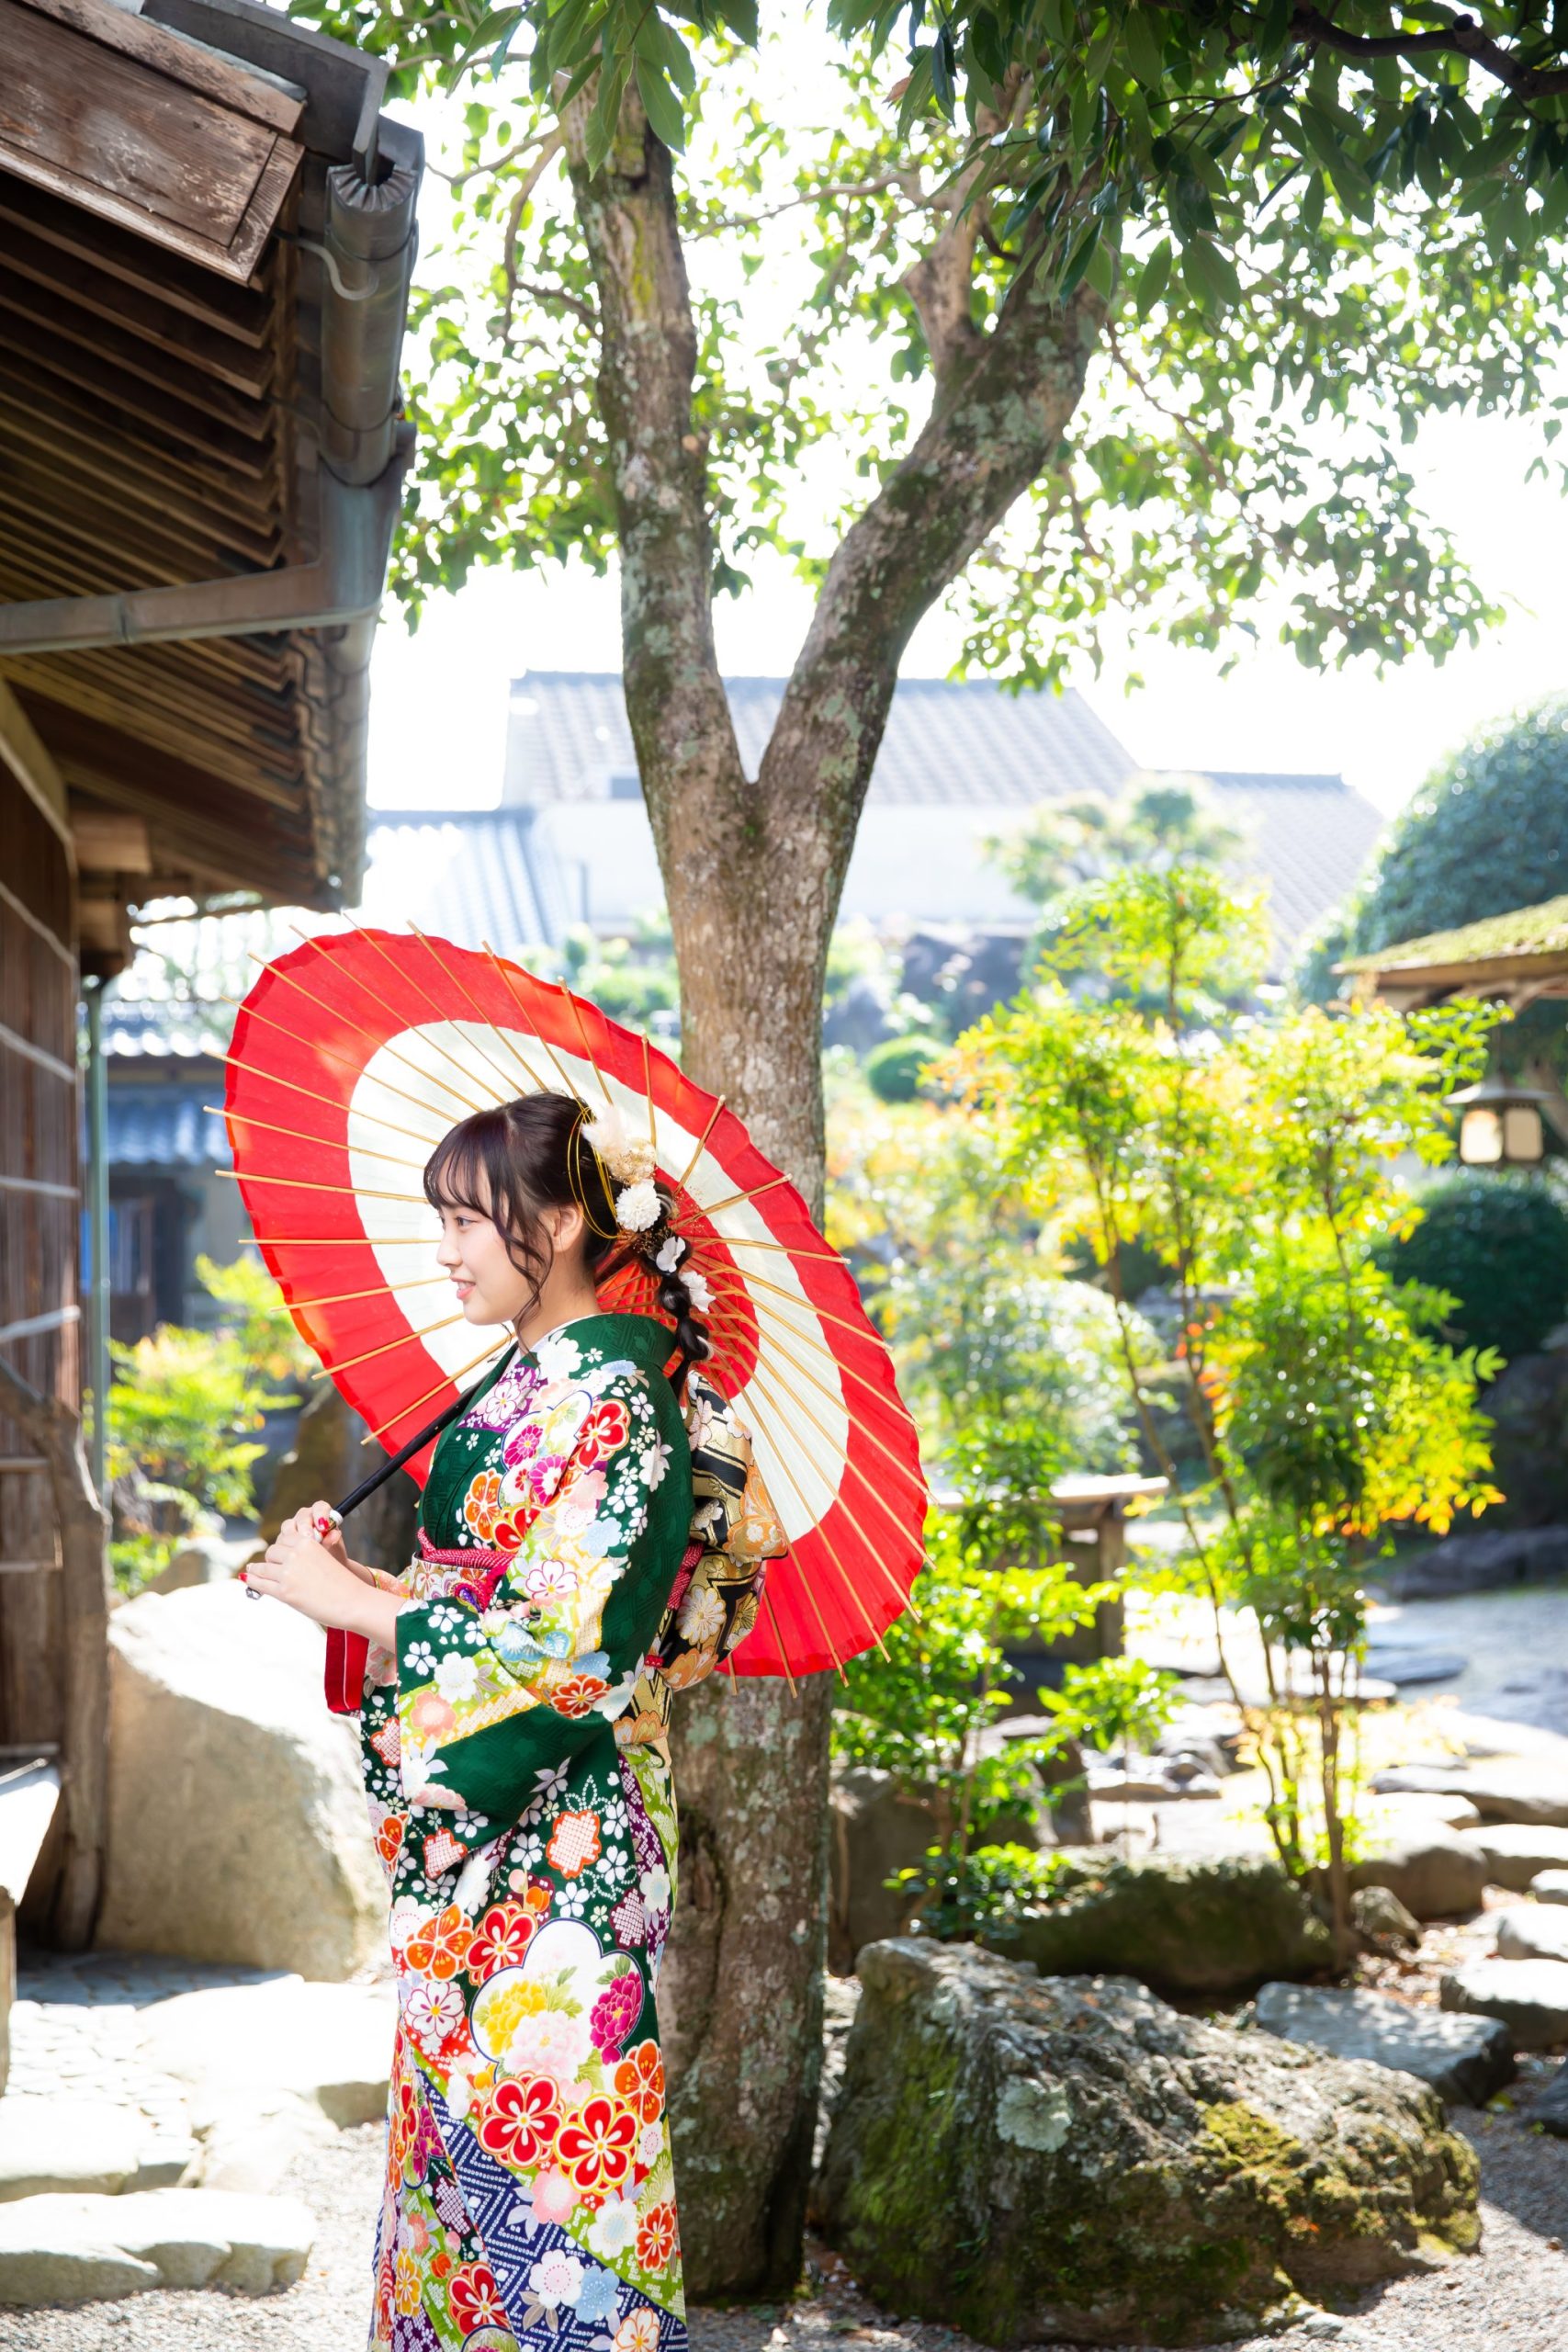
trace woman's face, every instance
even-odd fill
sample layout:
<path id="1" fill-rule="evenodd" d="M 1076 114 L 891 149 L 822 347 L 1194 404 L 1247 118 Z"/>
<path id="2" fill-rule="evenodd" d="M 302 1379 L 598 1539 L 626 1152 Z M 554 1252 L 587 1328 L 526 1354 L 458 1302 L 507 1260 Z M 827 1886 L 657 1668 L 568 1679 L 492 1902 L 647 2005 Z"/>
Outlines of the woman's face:
<path id="1" fill-rule="evenodd" d="M 444 1202 L 440 1208 L 442 1237 L 436 1252 L 438 1264 L 451 1276 L 461 1313 L 472 1325 L 513 1324 L 536 1300 L 535 1281 L 514 1263 L 503 1235 L 492 1218 L 468 1204 Z M 546 1210 L 541 1219 L 547 1253 L 553 1248 L 555 1257 L 541 1286 L 541 1295 L 550 1290 L 565 1270 L 563 1254 L 578 1238 L 581 1221 L 577 1210 Z"/>

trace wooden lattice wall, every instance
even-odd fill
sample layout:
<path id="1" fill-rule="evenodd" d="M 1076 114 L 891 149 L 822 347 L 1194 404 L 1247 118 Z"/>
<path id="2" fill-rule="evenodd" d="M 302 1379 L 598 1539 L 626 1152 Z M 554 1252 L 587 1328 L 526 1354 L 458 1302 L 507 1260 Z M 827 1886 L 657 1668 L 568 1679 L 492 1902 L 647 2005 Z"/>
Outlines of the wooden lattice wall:
<path id="1" fill-rule="evenodd" d="M 75 1408 L 80 1399 L 78 1081 L 75 1047 L 77 977 L 73 946 L 73 874 L 62 836 L 0 757 L 0 1345 L 12 1366 L 38 1389 Z M 0 1414 L 0 1755 L 58 1749 L 63 1730 L 62 1584 L 51 1484 L 31 1444 Z"/>

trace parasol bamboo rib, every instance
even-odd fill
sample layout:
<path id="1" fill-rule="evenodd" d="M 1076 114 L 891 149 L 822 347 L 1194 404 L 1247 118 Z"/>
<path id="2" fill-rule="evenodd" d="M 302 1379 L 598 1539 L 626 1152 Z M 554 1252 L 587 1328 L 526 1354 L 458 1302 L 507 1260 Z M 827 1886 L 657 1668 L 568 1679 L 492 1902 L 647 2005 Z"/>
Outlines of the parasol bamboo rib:
<path id="1" fill-rule="evenodd" d="M 358 972 L 351 971 L 348 977 L 395 1021 L 401 1024 L 401 1033 L 406 1034 L 411 1027 L 419 1031 L 418 1021 L 411 1023 L 407 1015 L 397 1009 Z M 377 936 L 349 917 L 348 921 L 355 933 L 382 958 L 396 978 L 418 989 L 418 984 L 394 962 Z M 447 1017 L 440 1006 L 425 989 L 417 990 L 434 1023 L 446 1023 Z M 456 1099 L 468 1102 L 468 1098 L 449 1087 Z M 485 1107 L 468 1103 L 471 1112 Z"/>
<path id="2" fill-rule="evenodd" d="M 439 1118 L 442 1114 L 424 1100 L 412 1095 L 378 1073 L 371 1081 L 431 1115 Z M 293 1033 L 253 1005 L 247 1008 L 239 1001 L 220 992 L 222 1001 L 241 1010 L 248 1009 L 253 1019 L 275 1029 L 296 1044 Z M 366 1075 L 366 1066 L 355 1061 L 317 1041 L 314 1050 L 329 1059 L 339 1063 L 352 1073 L 356 1082 Z M 266 1080 L 271 1076 L 265 1069 L 243 1062 L 234 1056 L 224 1057 L 259 1078 Z M 375 1114 L 358 1114 L 369 1117 Z"/>
<path id="3" fill-rule="evenodd" d="M 253 1114 L 204 1105 L 203 1111 L 276 1134 L 336 1149 L 346 1148 L 329 1137 L 297 1130 L 256 1118 Z M 356 1145 L 353 1148 L 362 1157 L 369 1157 L 409 1168 L 422 1168 L 423 1163 Z"/>
<path id="4" fill-rule="evenodd" d="M 850 1577 L 824 1525 L 818 1520 L 815 1531 L 821 1536 L 841 1582 L 854 1601 L 877 1649 L 886 1659 L 888 1656 L 880 1633 L 872 1618 L 858 1587 Z M 787 1453 L 775 1439 L 770 1439 L 778 1453 L 780 1465 L 804 1510 L 812 1518 L 812 1508 L 789 1462 Z M 796 1556 L 795 1565 L 802 1584 L 810 1589 L 810 1581 Z"/>
<path id="5" fill-rule="evenodd" d="M 560 1062 L 550 1043 L 529 1012 L 513 982 L 508 969 L 487 941 L 482 943 L 484 951 L 511 995 L 530 1032 L 544 1047 L 565 1090 L 581 1107 L 587 1108 L 583 1096 Z M 551 1091 L 541 1087 L 540 1091 Z"/>
<path id="6" fill-rule="evenodd" d="M 418 1032 L 418 1023 L 411 1023 L 406 1014 L 399 1011 L 356 970 L 346 968 L 345 976 L 400 1025 L 400 1034 L 408 1034 L 411 1027 Z M 350 917 L 344 917 L 354 933 L 382 956 L 398 978 L 407 978 L 392 961 L 376 936 Z M 472 1111 L 484 1107 L 473 1104 L 458 1089 L 437 1078 L 434 1082 L 443 1085 L 447 1092 Z M 442 1022 L 446 1017 L 427 991 L 420 990 L 421 996 L 434 1021 Z M 388 1041 L 386 1048 L 423 1077 L 429 1075 Z M 319 935 L 300 934 L 310 944 L 320 944 Z"/>
<path id="7" fill-rule="evenodd" d="M 750 1289 L 763 1290 L 802 1313 L 842 1329 L 863 1341 L 874 1339 L 886 1353 L 886 1344 L 874 1329 L 813 1302 L 802 1292 L 791 1291 L 760 1275 L 741 1276 L 738 1272 L 733 1279 L 716 1267 L 707 1278 L 720 1288 L 744 1292 Z"/>
<path id="8" fill-rule="evenodd" d="M 842 1664 L 829 1633 L 809 1577 L 801 1571 L 798 1580 L 818 1625 L 821 1635 L 840 1681 L 848 1686 Z M 805 1498 L 801 1496 L 803 1506 L 808 1510 Z M 790 1472 L 791 1483 L 795 1485 L 794 1475 Z M 797 1495 L 801 1490 L 796 1487 Z"/>
<path id="9" fill-rule="evenodd" d="M 923 1477 L 854 1415 L 840 1392 L 837 1395 L 784 1346 L 784 1341 L 773 1333 L 770 1342 L 791 1367 L 829 1401 L 841 1404 L 857 1427 L 903 1477 L 911 1482 L 919 1499 L 925 1501 L 928 1493 Z M 880 1400 L 886 1392 L 871 1379 L 838 1359 L 832 1357 L 836 1371 L 857 1380 Z"/>
<path id="10" fill-rule="evenodd" d="M 430 1325 L 417 1329 L 412 1328 L 390 1340 L 352 1357 L 336 1361 L 330 1370 L 324 1365 L 310 1376 L 317 1382 L 391 1351 L 412 1341 L 421 1341 L 431 1333 L 445 1329 L 464 1318 L 460 1310 Z"/>
<path id="11" fill-rule="evenodd" d="M 920 1622 L 920 1611 L 887 1566 L 876 1546 L 843 1494 L 841 1487 L 834 1498 L 834 1507 L 841 1510 L 860 1540 L 864 1544 L 869 1558 L 897 1603 L 900 1610 L 908 1607 L 917 1622 Z M 760 1363 L 746 1388 L 748 1396 L 753 1388 L 759 1396 L 787 1427 L 787 1416 L 783 1406 L 761 1384 L 759 1374 L 761 1371 L 769 1368 Z M 858 1466 L 850 1463 L 847 1457 L 841 1457 L 845 1470 Z M 825 1526 L 818 1520 L 816 1531 L 825 1536 Z M 787 1387 L 785 1393 L 791 1403 L 799 1403 L 788 1394 Z M 871 1487 L 880 1502 L 882 1498 L 878 1490 Z M 858 1473 L 865 1484 L 870 1485 L 863 1473 Z M 906 1532 L 900 1522 L 895 1521 L 900 1528 L 900 1532 Z M 809 1408 L 802 1407 L 810 1419 Z"/>
<path id="12" fill-rule="evenodd" d="M 361 1232 L 325 1237 L 267 1237 L 266 1247 L 278 1250 L 308 1247 L 332 1247 L 338 1248 L 365 1246 L 373 1250 L 392 1246 L 417 1246 L 428 1250 L 435 1246 L 429 1233 L 373 1238 Z M 382 1286 L 389 1291 L 394 1286 L 388 1283 Z"/>
<path id="13" fill-rule="evenodd" d="M 486 1016 L 473 992 L 456 971 L 447 974 L 460 989 L 478 1019 L 483 1022 L 496 1040 L 511 1056 L 523 1070 L 531 1088 L 537 1091 L 545 1091 L 532 1068 L 518 1048 L 513 1036 Z M 497 1074 L 515 1095 L 515 1082 L 497 1068 Z M 416 933 L 431 950 L 433 954 L 436 954 L 435 944 L 416 929 Z M 442 962 L 442 970 L 446 973 L 449 969 Z"/>
<path id="14" fill-rule="evenodd" d="M 852 1472 L 888 1518 L 901 1537 L 907 1537 L 909 1532 L 897 1517 L 877 1486 L 848 1453 L 841 1456 L 845 1476 Z M 793 1395 L 785 1384 L 785 1396 L 815 1427 L 834 1452 L 838 1452 L 836 1441 L 804 1400 Z M 837 1500 L 874 1555 L 874 1548 L 854 1518 L 840 1488 Z M 784 1419 L 782 1407 L 761 1385 L 758 1373 L 754 1373 L 750 1383 Z"/>
<path id="15" fill-rule="evenodd" d="M 252 958 L 299 992 L 319 1010 L 341 1019 L 371 1046 L 372 1053 L 384 1051 L 425 1081 L 439 1086 L 472 1113 L 483 1108 L 437 1073 L 423 1069 L 389 1039 L 377 1040 L 373 1033 L 341 1009 L 328 1004 L 295 977 L 282 968 L 281 963 L 269 966 L 252 950 Z M 396 1019 L 404 1020 L 389 1006 L 384 1008 Z"/>
<path id="16" fill-rule="evenodd" d="M 291 1311 L 302 1311 L 342 1303 L 352 1303 L 367 1298 L 389 1295 L 393 1286 L 383 1282 L 365 1289 L 309 1298 L 288 1298 L 287 1302 Z M 426 1286 L 447 1281 L 448 1277 L 443 1272 L 400 1283 L 396 1287 L 399 1293 L 409 1288 Z"/>
<path id="17" fill-rule="evenodd" d="M 214 1171 L 218 1176 L 248 1184 L 278 1185 L 293 1189 L 307 1189 L 334 1193 L 351 1198 L 370 1198 L 408 1203 L 425 1207 L 430 1206 L 423 1193 L 412 1194 L 355 1186 L 351 1183 L 331 1184 L 287 1176 L 269 1176 L 251 1172 L 243 1174 L 230 1169 L 219 1169 Z M 430 1235 L 421 1237 L 428 1246 L 434 1246 Z M 358 1238 L 351 1235 L 342 1238 L 350 1242 Z"/>
<path id="18" fill-rule="evenodd" d="M 697 1204 L 702 1215 L 710 1220 L 718 1214 L 736 1205 L 745 1204 L 776 1188 L 792 1181 L 785 1173 L 779 1173 L 761 1184 L 735 1193 L 715 1203 Z M 719 1234 L 717 1238 L 728 1242 L 729 1238 L 728 1235 Z"/>
<path id="19" fill-rule="evenodd" d="M 558 985 L 572 1014 L 584 1052 L 607 1107 L 615 1108 L 607 1083 L 600 1069 L 590 1045 L 581 1008 L 575 996 L 567 984 L 563 981 Z"/>
<path id="20" fill-rule="evenodd" d="M 446 965 L 434 942 L 411 921 L 410 928 L 413 934 L 429 952 L 444 977 L 461 991 L 478 1021 L 489 1029 L 499 1045 L 502 1042 L 501 1033 L 484 1013 L 464 981 Z M 515 1098 L 515 1081 L 502 1069 L 487 1050 L 476 1042 L 476 1050 L 479 1053 L 505 1091 L 502 1101 L 510 1101 Z"/>
<path id="21" fill-rule="evenodd" d="M 677 1189 L 683 1192 L 687 1190 L 691 1178 L 703 1156 L 714 1129 L 726 1105 L 726 1097 L 720 1096 L 716 1101 L 685 1170 L 678 1181 Z"/>
<path id="22" fill-rule="evenodd" d="M 798 1697 L 795 1678 L 792 1671 L 787 1649 L 765 1582 L 761 1596 L 773 1633 L 785 1679 L 793 1697 Z"/>
<path id="23" fill-rule="evenodd" d="M 829 1249 L 819 1250 L 810 1250 L 774 1240 L 727 1233 L 715 1235 L 729 1250 L 743 1249 L 784 1254 L 797 1261 L 810 1261 L 843 1266 L 841 1252 Z"/>
<path id="24" fill-rule="evenodd" d="M 656 1118 L 650 1062 L 650 1048 L 649 1039 L 645 1032 L 642 1037 L 642 1051 L 644 1091 L 648 1113 L 649 1148 L 657 1159 L 657 1143 Z"/>
<path id="25" fill-rule="evenodd" d="M 467 1374 L 512 1344 L 513 1340 L 509 1339 L 496 1341 L 453 1374 L 444 1375 L 420 1396 L 393 1414 L 388 1422 L 368 1430 L 361 1443 L 367 1443 L 379 1439 L 394 1427 L 398 1419 L 408 1418 L 448 1385 L 455 1386 Z"/>
<path id="26" fill-rule="evenodd" d="M 225 1065 L 235 1069 L 265 1083 L 280 1086 L 304 1096 L 313 1103 L 319 1104 L 322 1099 L 320 1092 L 247 1062 L 231 1053 L 221 1057 Z M 412 1130 L 355 1106 L 351 1115 L 365 1120 L 405 1139 L 428 1143 L 432 1149 L 440 1136 L 423 1137 Z"/>

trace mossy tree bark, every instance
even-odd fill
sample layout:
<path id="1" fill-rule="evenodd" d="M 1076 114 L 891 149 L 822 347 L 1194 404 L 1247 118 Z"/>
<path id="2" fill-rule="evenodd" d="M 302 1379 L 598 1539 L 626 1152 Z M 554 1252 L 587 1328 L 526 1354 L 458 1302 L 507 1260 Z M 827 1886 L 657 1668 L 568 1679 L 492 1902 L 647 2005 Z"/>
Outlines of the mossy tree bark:
<path id="1" fill-rule="evenodd" d="M 569 109 L 565 128 L 576 209 L 595 277 L 600 323 L 598 400 L 608 439 L 617 514 L 626 707 L 668 899 L 681 981 L 683 1066 L 730 1103 L 820 1213 L 823 1187 L 820 1007 L 828 946 L 867 786 L 909 634 L 1055 452 L 1082 390 L 1103 318 L 1100 299 L 1083 288 L 1064 305 L 1051 300 L 1024 264 L 990 332 L 971 319 L 975 224 L 955 209 L 905 282 L 934 358 L 935 393 L 926 426 L 840 541 L 757 776 L 745 774 L 714 649 L 714 554 L 705 447 L 693 413 L 697 349 L 671 158 L 630 94 L 607 164 L 591 174 L 582 151 L 586 95 Z M 676 1712 L 684 1879 L 667 1982 L 687 2278 L 694 2293 L 781 2291 L 796 2278 L 817 2076 L 825 1910 L 828 1686 L 821 1677 L 795 1695 L 781 1683 L 693 1691 Z"/>

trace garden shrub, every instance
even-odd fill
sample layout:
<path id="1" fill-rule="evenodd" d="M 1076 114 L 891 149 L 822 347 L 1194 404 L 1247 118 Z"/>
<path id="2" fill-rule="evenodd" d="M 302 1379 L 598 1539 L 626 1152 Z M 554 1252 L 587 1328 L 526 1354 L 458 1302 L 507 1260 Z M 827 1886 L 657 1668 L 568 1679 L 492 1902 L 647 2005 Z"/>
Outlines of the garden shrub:
<path id="1" fill-rule="evenodd" d="M 1416 1282 L 1447 1293 L 1457 1302 L 1450 1326 L 1468 1346 L 1495 1349 L 1507 1361 L 1532 1352 L 1568 1311 L 1568 1213 L 1553 1191 L 1540 1176 L 1501 1171 L 1458 1170 L 1439 1178 L 1421 1195 L 1421 1220 L 1407 1237 L 1384 1245 L 1380 1254 L 1389 1272 L 1400 1282 Z"/>
<path id="2" fill-rule="evenodd" d="M 865 1076 L 872 1090 L 881 1101 L 892 1103 L 912 1102 L 920 1091 L 921 1081 L 933 1052 L 932 1040 L 927 1035 L 917 1034 L 886 1039 L 866 1057 Z"/>

